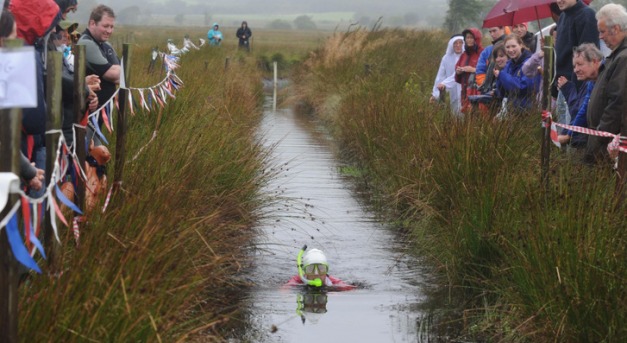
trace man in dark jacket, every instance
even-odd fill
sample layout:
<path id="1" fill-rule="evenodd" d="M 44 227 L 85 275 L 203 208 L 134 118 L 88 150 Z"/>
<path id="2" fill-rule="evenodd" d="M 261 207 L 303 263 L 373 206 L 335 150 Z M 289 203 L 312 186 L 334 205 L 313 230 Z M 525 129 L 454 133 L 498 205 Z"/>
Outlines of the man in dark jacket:
<path id="1" fill-rule="evenodd" d="M 623 135 L 627 132 L 627 120 L 623 105 L 627 76 L 627 11 L 622 5 L 614 4 L 607 4 L 600 9 L 596 16 L 599 36 L 612 51 L 602 67 L 596 84 L 590 96 L 587 113 L 587 120 L 590 128 L 601 131 L 617 134 L 621 133 L 621 127 Z M 611 139 L 597 136 L 589 136 L 584 161 L 588 163 L 598 162 L 608 157 L 607 146 Z"/>
<path id="2" fill-rule="evenodd" d="M 108 41 L 113 32 L 115 23 L 115 15 L 112 9 L 105 5 L 99 5 L 91 12 L 88 27 L 83 33 L 78 43 L 85 45 L 87 67 L 86 72 L 87 75 L 97 75 L 100 80 L 100 91 L 96 92 L 98 99 L 99 106 L 103 106 L 112 98 L 116 91 L 120 80 L 121 72 L 120 62 L 114 49 Z M 93 135 L 91 128 L 88 132 L 88 140 L 93 136 L 94 138 L 94 145 L 97 146 L 101 144 L 98 138 Z M 97 125 L 101 126 L 104 118 L 100 117 Z"/>
<path id="3" fill-rule="evenodd" d="M 536 38 L 534 34 L 528 31 L 528 23 L 523 23 L 512 26 L 512 31 L 521 38 L 526 48 L 532 53 L 536 53 Z"/>
<path id="4" fill-rule="evenodd" d="M 578 89 L 582 83 L 577 80 L 573 72 L 572 59 L 572 52 L 573 48 L 584 43 L 594 43 L 598 48 L 599 44 L 599 39 L 594 10 L 590 8 L 580 0 L 557 0 L 557 4 L 562 13 L 557 24 L 557 38 L 555 44 L 555 49 L 556 57 L 555 61 L 556 67 L 556 81 L 560 76 L 564 76 L 571 81 L 575 82 Z M 556 82 L 551 89 L 553 97 L 557 96 Z"/>
<path id="5" fill-rule="evenodd" d="M 239 48 L 241 49 L 245 49 L 246 51 L 250 51 L 249 39 L 252 35 L 252 33 L 249 27 L 248 26 L 246 21 L 243 21 L 240 28 L 237 30 L 236 35 L 239 39 Z"/>

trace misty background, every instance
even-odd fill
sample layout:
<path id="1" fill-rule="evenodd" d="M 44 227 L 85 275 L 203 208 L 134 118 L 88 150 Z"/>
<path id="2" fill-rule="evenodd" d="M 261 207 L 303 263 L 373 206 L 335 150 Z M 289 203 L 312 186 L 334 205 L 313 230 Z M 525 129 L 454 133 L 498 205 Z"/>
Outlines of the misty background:
<path id="1" fill-rule="evenodd" d="M 308 1 L 286 0 L 267 0 L 263 1 L 243 0 L 222 1 L 208 0 L 79 0 L 78 10 L 67 17 L 71 20 L 79 22 L 81 32 L 85 27 L 92 8 L 101 3 L 110 6 L 116 14 L 116 25 L 157 26 L 165 27 L 170 26 L 209 27 L 216 22 L 227 28 L 239 27 L 242 21 L 246 20 L 251 28 L 315 30 L 344 30 L 355 25 L 371 28 L 378 27 L 398 27 L 418 29 L 443 29 L 451 33 L 459 32 L 468 27 L 481 27 L 483 18 L 498 0 L 324 0 Z M 627 0 L 594 0 L 591 5 L 595 10 L 610 2 L 627 5 Z"/>
<path id="2" fill-rule="evenodd" d="M 327 29 L 344 28 L 352 24 L 370 26 L 378 23 L 385 27 L 398 27 L 403 26 L 429 28 L 442 27 L 449 6 L 447 0 L 318 0 L 314 1 L 274 0 L 257 1 L 249 0 L 220 1 L 208 0 L 200 1 L 192 0 L 99 0 L 80 0 L 77 12 L 69 15 L 68 19 L 77 22 L 84 28 L 92 8 L 101 3 L 112 7 L 116 14 L 116 25 L 165 26 L 210 26 L 214 21 L 224 26 L 237 27 L 245 19 L 251 27 L 286 28 L 287 24 L 293 29 Z M 304 17 L 299 26 L 293 20 Z M 316 27 L 306 27 L 312 24 Z"/>

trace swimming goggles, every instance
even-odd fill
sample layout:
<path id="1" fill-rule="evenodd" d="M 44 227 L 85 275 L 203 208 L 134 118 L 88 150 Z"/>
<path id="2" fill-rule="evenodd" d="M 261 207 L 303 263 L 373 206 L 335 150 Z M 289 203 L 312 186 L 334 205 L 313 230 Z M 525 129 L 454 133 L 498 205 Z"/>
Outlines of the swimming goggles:
<path id="1" fill-rule="evenodd" d="M 328 266 L 323 264 L 309 264 L 311 265 L 304 266 L 303 271 L 304 269 L 305 274 L 317 274 L 315 273 L 316 269 L 318 271 L 317 275 L 325 274 L 328 273 Z"/>

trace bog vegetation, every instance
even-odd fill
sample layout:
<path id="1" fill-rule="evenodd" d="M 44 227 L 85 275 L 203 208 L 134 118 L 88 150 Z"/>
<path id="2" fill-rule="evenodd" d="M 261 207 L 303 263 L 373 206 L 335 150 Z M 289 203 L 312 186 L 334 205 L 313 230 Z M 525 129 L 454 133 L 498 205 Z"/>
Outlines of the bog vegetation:
<path id="1" fill-rule="evenodd" d="M 263 173 L 264 152 L 253 137 L 261 114 L 261 78 L 268 75 L 272 61 L 279 62 L 284 76 L 292 69 L 296 88 L 292 89 L 326 121 L 345 153 L 381 200 L 381 208 L 413 238 L 417 253 L 427 255 L 446 286 L 466 301 L 458 307 L 464 313 L 466 334 L 494 341 L 615 342 L 626 336 L 627 297 L 624 288 L 627 273 L 626 204 L 617 204 L 613 196 L 615 177 L 607 168 L 582 168 L 567 154 L 554 151 L 548 191 L 540 187 L 540 133 L 538 112 L 499 122 L 477 116 L 455 121 L 446 108 L 428 104 L 428 95 L 448 37 L 445 33 L 392 30 L 324 34 L 256 30 L 250 55 L 238 53 L 233 42 L 222 47 L 192 52 L 182 57 L 177 73 L 186 86 L 164 110 L 156 140 L 132 161 L 131 157 L 149 141 L 157 124 L 157 112 L 139 112 L 129 119 L 127 161 L 121 194 L 113 199 L 105 213 L 94 212 L 82 230 L 80 247 L 64 243 L 62 276 L 29 278 L 20 288 L 20 339 L 24 341 L 76 342 L 95 341 L 128 342 L 219 341 L 238 307 L 238 299 L 247 286 L 236 278 L 246 265 L 246 246 L 254 234 L 253 223 L 261 216 L 259 187 L 266 177 Z M 116 30 L 112 40 L 119 52 L 123 41 L 133 42 L 132 87 L 143 87 L 158 83 L 164 74 L 146 74 L 151 48 L 158 44 L 163 52 L 167 38 L 205 37 L 206 29 Z"/>
<path id="2" fill-rule="evenodd" d="M 252 226 L 259 214 L 258 187 L 264 179 L 261 169 L 264 155 L 253 134 L 260 118 L 262 93 L 259 74 L 254 58 L 235 54 L 227 47 L 210 49 L 206 46 L 182 57 L 176 74 L 185 82 L 175 101 L 170 99 L 158 123 L 159 110 L 139 111 L 128 119 L 127 156 L 121 193 L 113 198 L 105 213 L 98 210 L 89 215 L 89 222 L 82 226 L 80 245 L 75 247 L 70 233 L 63 238 L 62 274 L 56 277 L 36 276 L 27 279 L 20 288 L 19 336 L 21 341 L 52 342 L 171 342 L 201 337 L 204 341 L 217 340 L 215 328 L 224 325 L 237 307 L 232 296 L 240 285 L 232 277 L 243 269 L 244 249 L 253 233 Z M 132 32 L 116 29 L 114 44 L 130 41 L 132 45 L 131 87 L 149 87 L 161 81 L 166 74 L 158 68 L 153 74 L 146 73 L 152 47 L 158 44 L 164 52 L 166 39 L 171 38 L 180 46 L 184 34 L 189 33 L 192 38 L 204 37 L 206 33 L 161 30 Z M 148 142 L 158 127 L 157 138 L 139 154 L 140 149 Z M 112 164 L 108 170 L 111 179 L 113 168 Z"/>
<path id="3" fill-rule="evenodd" d="M 578 164 L 572 155 L 554 149 L 550 172 L 550 188 L 545 191 L 540 182 L 540 114 L 537 110 L 502 122 L 475 115 L 458 121 L 449 114 L 449 109 L 427 103 L 439 63 L 449 37 L 445 33 L 389 30 L 375 32 L 356 30 L 352 32 L 334 34 L 304 62 L 296 79 L 299 94 L 332 128 L 344 151 L 383 199 L 380 207 L 390 210 L 394 220 L 414 237 L 416 250 L 430 257 L 445 284 L 466 300 L 462 307 L 467 333 L 490 341 L 521 342 L 555 341 L 564 342 L 617 342 L 627 336 L 627 297 L 624 286 L 627 275 L 626 203 L 618 204 L 614 196 L 615 176 L 609 167 L 586 168 Z"/>

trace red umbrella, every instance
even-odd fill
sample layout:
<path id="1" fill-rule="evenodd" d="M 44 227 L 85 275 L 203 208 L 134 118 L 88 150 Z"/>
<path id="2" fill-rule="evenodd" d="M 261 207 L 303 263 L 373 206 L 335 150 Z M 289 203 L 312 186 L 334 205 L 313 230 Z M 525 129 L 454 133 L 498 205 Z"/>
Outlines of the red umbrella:
<path id="1" fill-rule="evenodd" d="M 556 3 L 556 0 L 499 0 L 486 16 L 483 22 L 483 28 L 502 26 L 511 26 L 527 22 L 551 17 L 550 3 Z M 582 0 L 587 5 L 593 0 Z"/>

